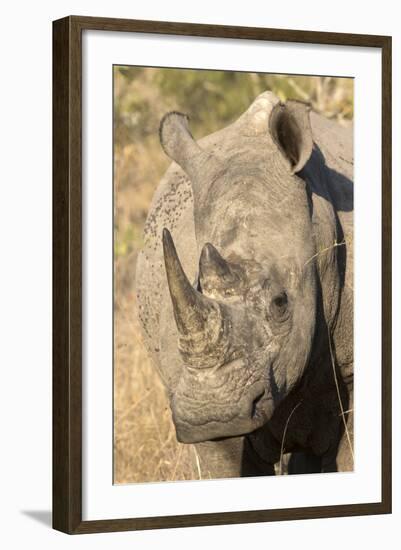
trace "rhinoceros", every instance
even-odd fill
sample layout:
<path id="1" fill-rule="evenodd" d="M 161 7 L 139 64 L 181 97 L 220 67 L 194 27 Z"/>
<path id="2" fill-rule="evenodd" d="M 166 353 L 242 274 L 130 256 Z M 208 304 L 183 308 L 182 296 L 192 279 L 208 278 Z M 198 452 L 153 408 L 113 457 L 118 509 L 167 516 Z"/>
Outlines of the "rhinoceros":
<path id="1" fill-rule="evenodd" d="M 173 161 L 154 194 L 144 230 L 144 246 L 138 258 L 136 279 L 139 315 L 147 348 L 167 391 L 178 442 L 195 444 L 201 467 L 211 478 L 274 475 L 285 453 L 289 453 L 288 473 L 345 471 L 353 469 L 353 152 L 352 126 L 344 127 L 312 111 L 307 104 L 294 100 L 281 101 L 270 91 L 262 93 L 234 123 L 196 142 L 190 133 L 188 116 L 177 112 L 168 112 L 160 123 L 160 144 Z"/>

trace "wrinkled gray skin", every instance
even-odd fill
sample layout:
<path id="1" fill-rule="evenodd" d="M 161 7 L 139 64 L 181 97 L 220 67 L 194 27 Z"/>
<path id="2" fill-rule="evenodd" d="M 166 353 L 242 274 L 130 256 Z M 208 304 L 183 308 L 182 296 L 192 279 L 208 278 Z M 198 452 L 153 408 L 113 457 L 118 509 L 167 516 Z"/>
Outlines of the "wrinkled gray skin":
<path id="1" fill-rule="evenodd" d="M 148 349 L 167 390 L 178 441 L 195 443 L 204 477 L 225 477 L 273 474 L 282 451 L 293 453 L 289 466 L 290 473 L 352 470 L 352 389 L 353 385 L 352 196 L 352 132 L 310 111 L 307 105 L 292 100 L 283 105 L 271 92 L 262 93 L 242 116 L 231 125 L 196 142 L 190 133 L 186 116 L 169 112 L 161 122 L 160 141 L 167 155 L 174 161 L 157 188 L 145 227 L 145 246 L 138 260 L 137 281 L 139 313 Z"/>

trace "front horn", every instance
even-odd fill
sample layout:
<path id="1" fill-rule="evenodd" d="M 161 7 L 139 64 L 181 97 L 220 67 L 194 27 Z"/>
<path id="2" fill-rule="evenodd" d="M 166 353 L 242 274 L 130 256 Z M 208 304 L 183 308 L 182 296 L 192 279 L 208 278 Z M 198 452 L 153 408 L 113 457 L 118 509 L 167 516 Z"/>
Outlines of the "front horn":
<path id="1" fill-rule="evenodd" d="M 173 240 L 169 231 L 165 228 L 163 231 L 163 247 L 165 266 L 170 294 L 173 306 L 174 314 L 178 330 L 183 337 L 202 332 L 206 334 L 209 317 L 216 317 L 216 309 L 220 313 L 217 303 L 204 296 L 199 292 L 193 288 L 184 272 L 177 254 Z"/>

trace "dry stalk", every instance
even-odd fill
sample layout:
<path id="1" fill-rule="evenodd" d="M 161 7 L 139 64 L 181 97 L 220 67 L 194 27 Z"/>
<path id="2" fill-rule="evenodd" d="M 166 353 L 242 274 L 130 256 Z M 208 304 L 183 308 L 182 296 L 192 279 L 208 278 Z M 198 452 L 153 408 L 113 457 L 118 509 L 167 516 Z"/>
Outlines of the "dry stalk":
<path id="1" fill-rule="evenodd" d="M 199 480 L 202 480 L 202 475 L 201 470 L 199 457 L 195 446 L 192 446 L 192 447 L 194 451 L 196 462 L 198 473 Z"/>
<path id="2" fill-rule="evenodd" d="M 297 408 L 301 405 L 302 401 L 301 399 L 300 403 L 299 401 L 292 410 L 290 414 L 287 419 L 283 433 L 281 445 L 280 457 L 279 468 L 279 475 L 282 475 L 283 467 L 283 459 L 285 444 L 285 440 L 290 420 Z"/>
<path id="3" fill-rule="evenodd" d="M 335 364 L 334 356 L 332 348 L 331 336 L 328 328 L 328 333 L 329 345 L 331 360 L 333 372 L 337 395 L 341 412 L 339 416 L 341 416 L 343 421 L 345 432 L 353 461 L 354 463 L 354 456 L 353 449 L 349 432 L 345 416 L 346 412 L 350 411 L 344 411 L 338 381 Z"/>
<path id="4" fill-rule="evenodd" d="M 180 445 L 178 449 L 178 451 L 176 457 L 173 471 L 171 475 L 170 480 L 173 481 L 175 480 L 178 466 L 181 460 L 181 456 L 183 451 L 183 445 Z"/>
<path id="5" fill-rule="evenodd" d="M 319 255 L 328 251 L 334 248 L 341 246 L 346 245 L 346 241 L 344 240 L 339 243 L 336 241 L 331 245 L 330 246 L 320 250 L 315 254 L 312 256 L 305 262 L 304 267 L 309 263 L 315 258 L 319 256 Z"/>

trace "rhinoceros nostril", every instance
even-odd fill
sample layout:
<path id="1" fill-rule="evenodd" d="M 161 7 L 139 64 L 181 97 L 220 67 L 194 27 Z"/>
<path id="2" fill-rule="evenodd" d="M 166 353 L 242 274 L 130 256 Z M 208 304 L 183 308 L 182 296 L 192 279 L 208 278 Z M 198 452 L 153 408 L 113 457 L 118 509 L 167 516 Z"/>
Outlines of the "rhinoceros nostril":
<path id="1" fill-rule="evenodd" d="M 259 409 L 258 405 L 259 405 L 264 395 L 264 391 L 263 391 L 253 400 L 251 412 L 251 418 L 253 419 L 258 417 L 259 415 Z"/>

